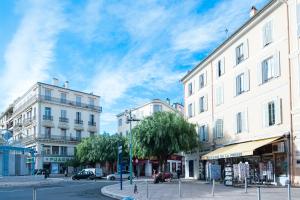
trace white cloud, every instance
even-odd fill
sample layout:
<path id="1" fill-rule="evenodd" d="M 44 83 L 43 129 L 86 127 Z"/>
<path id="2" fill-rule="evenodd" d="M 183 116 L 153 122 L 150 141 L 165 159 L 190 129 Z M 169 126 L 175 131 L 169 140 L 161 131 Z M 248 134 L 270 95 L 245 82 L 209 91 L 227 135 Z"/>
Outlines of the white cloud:
<path id="1" fill-rule="evenodd" d="M 7 47 L 4 55 L 5 65 L 4 70 L 0 74 L 1 79 L 0 90 L 1 91 L 0 98 L 0 105 L 5 106 L 14 99 L 23 94 L 32 85 L 36 82 L 44 80 L 48 78 L 48 74 L 49 64 L 53 61 L 54 51 L 58 33 L 64 28 L 65 23 L 62 14 L 62 6 L 56 1 L 32 1 L 22 4 L 24 12 L 19 26 L 11 41 Z"/>

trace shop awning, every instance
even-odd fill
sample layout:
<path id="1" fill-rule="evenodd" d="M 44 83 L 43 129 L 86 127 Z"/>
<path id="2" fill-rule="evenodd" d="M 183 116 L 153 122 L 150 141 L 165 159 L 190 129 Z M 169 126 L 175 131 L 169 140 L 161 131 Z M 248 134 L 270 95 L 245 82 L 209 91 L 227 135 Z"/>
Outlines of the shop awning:
<path id="1" fill-rule="evenodd" d="M 253 155 L 254 150 L 258 148 L 271 143 L 274 141 L 279 139 L 281 137 L 275 137 L 273 138 L 264 139 L 260 140 L 252 141 L 241 143 L 221 147 L 201 157 L 203 161 L 204 160 L 213 160 L 223 158 L 237 157 Z"/>

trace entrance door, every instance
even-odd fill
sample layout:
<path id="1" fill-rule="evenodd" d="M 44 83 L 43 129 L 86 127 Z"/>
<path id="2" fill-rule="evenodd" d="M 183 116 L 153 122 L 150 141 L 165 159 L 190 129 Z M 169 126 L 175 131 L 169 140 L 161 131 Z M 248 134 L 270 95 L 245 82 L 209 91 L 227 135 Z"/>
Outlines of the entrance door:
<path id="1" fill-rule="evenodd" d="M 193 160 L 189 160 L 189 177 L 194 177 L 194 161 Z"/>

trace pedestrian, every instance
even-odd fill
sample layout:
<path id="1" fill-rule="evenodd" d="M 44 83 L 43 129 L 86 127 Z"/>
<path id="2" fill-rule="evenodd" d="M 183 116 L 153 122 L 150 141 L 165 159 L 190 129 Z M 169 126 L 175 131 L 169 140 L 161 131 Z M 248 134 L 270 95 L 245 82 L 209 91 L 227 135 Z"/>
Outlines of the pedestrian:
<path id="1" fill-rule="evenodd" d="M 69 176 L 68 175 L 67 171 L 66 169 L 64 173 L 65 177 Z"/>
<path id="2" fill-rule="evenodd" d="M 178 168 L 176 172 L 177 172 L 177 178 L 179 179 L 181 174 L 180 170 Z"/>
<path id="3" fill-rule="evenodd" d="M 137 194 L 138 192 L 137 186 L 135 182 L 134 189 L 134 194 Z"/>

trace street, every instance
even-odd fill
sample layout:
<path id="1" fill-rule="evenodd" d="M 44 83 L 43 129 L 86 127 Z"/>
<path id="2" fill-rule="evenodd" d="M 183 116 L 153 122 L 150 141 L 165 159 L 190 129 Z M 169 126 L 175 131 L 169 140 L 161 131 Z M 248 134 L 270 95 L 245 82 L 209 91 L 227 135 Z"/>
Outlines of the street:
<path id="1" fill-rule="evenodd" d="M 37 189 L 37 200 L 54 200 L 52 199 L 61 200 L 80 200 L 84 199 L 95 200 L 113 200 L 113 199 L 102 195 L 100 191 L 101 187 L 115 183 L 116 182 L 101 180 L 96 182 L 92 181 L 83 180 L 79 181 L 69 181 L 45 187 L 41 187 Z M 33 188 L 31 187 L 9 187 L 5 188 L 0 188 L 0 200 L 32 200 Z"/>

